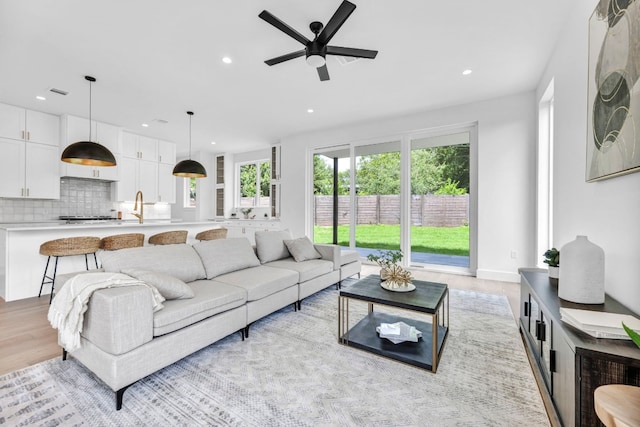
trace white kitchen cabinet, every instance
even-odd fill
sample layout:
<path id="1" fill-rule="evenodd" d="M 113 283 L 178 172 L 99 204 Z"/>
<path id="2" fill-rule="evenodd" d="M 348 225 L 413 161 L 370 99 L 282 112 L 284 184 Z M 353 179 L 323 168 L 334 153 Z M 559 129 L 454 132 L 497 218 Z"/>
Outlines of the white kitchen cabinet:
<path id="1" fill-rule="evenodd" d="M 168 141 L 158 140 L 158 159 L 159 163 L 172 165 L 173 167 L 176 163 L 176 144 Z"/>
<path id="2" fill-rule="evenodd" d="M 134 201 L 137 191 L 142 191 L 145 202 L 153 203 L 158 201 L 158 163 L 123 156 L 120 160 L 120 171 L 121 175 L 120 179 L 116 184 L 116 190 L 115 195 L 116 201 Z"/>
<path id="3" fill-rule="evenodd" d="M 69 145 L 76 142 L 92 140 L 105 146 L 113 153 L 116 158 L 118 165 L 114 166 L 103 166 L 103 167 L 79 165 L 63 162 L 59 162 L 60 175 L 64 176 L 115 181 L 119 180 L 119 165 L 120 161 L 117 155 L 120 151 L 121 128 L 116 126 L 100 122 L 93 121 L 79 117 L 68 115 L 63 115 L 61 122 L 62 133 L 61 146 L 61 152 Z M 89 127 L 91 124 L 91 136 Z"/>
<path id="4" fill-rule="evenodd" d="M 26 109 L 4 104 L 0 104 L 0 137 L 58 146 L 59 137 L 59 117 L 54 115 Z"/>
<path id="5" fill-rule="evenodd" d="M 245 237 L 253 244 L 255 244 L 255 231 L 273 231 L 278 230 L 282 227 L 280 221 L 266 220 L 232 220 L 224 226 L 228 229 L 227 238 L 234 238 Z"/>
<path id="6" fill-rule="evenodd" d="M 176 177 L 172 174 L 174 166 L 173 164 L 158 163 L 158 201 L 165 203 L 176 203 Z"/>
<path id="7" fill-rule="evenodd" d="M 131 133 L 126 131 L 122 133 L 122 154 L 126 157 L 149 161 L 158 162 L 158 141 L 155 139 Z"/>
<path id="8" fill-rule="evenodd" d="M 0 138 L 0 178 L 0 197 L 43 199 L 60 199 L 60 182 L 58 173 L 59 151 L 57 146 L 29 142 L 4 138 Z"/>

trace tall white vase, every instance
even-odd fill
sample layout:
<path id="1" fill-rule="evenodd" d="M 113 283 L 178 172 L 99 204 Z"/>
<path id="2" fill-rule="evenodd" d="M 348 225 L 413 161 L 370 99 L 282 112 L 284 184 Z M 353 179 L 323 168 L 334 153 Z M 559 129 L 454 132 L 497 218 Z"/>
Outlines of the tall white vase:
<path id="1" fill-rule="evenodd" d="M 605 299 L 604 282 L 604 252 L 602 248 L 588 240 L 587 236 L 578 236 L 575 240 L 564 245 L 560 251 L 561 264 L 558 291 L 559 297 L 568 301 L 586 304 L 603 304 Z"/>

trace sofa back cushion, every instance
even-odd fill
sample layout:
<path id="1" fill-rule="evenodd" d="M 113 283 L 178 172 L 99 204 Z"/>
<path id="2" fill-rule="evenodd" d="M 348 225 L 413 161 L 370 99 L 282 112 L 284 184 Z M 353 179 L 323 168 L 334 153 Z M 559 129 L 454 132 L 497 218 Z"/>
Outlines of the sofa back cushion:
<path id="1" fill-rule="evenodd" d="M 202 261 L 191 245 L 185 244 L 174 244 L 170 245 L 147 246 L 110 251 L 102 251 L 99 255 L 104 270 L 108 272 L 122 272 L 122 270 L 133 269 L 152 271 L 172 276 L 184 282 L 189 282 L 205 278 L 206 274 Z"/>
<path id="2" fill-rule="evenodd" d="M 193 298 L 194 293 L 190 286 L 185 283 L 181 280 L 171 276 L 161 273 L 138 269 L 124 269 L 122 273 L 142 281 L 156 288 L 166 300 Z"/>
<path id="3" fill-rule="evenodd" d="M 260 262 L 256 256 L 252 247 L 248 239 L 244 238 L 230 238 L 207 241 L 203 241 L 195 244 L 192 246 L 200 257 L 205 269 L 207 279 L 212 279 L 220 275 L 251 267 L 259 266 Z"/>
<path id="4" fill-rule="evenodd" d="M 280 231 L 255 231 L 256 251 L 259 259 L 262 264 L 269 262 L 287 258 L 291 256 L 284 242 L 286 240 L 291 240 L 292 238 L 289 230 L 284 230 Z"/>
<path id="5" fill-rule="evenodd" d="M 296 262 L 302 262 L 306 260 L 317 259 L 322 258 L 322 256 L 315 248 L 313 244 L 308 237 L 305 236 L 300 238 L 291 240 L 285 240 L 284 242 L 288 250 L 294 258 Z"/>

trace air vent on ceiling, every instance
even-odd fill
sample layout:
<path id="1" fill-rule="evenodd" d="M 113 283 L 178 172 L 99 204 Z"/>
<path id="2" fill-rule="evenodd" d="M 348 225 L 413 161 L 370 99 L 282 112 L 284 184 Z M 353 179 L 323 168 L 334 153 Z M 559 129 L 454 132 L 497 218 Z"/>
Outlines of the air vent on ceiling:
<path id="1" fill-rule="evenodd" d="M 52 87 L 48 89 L 51 92 L 61 95 L 65 96 L 68 95 L 69 92 L 64 90 Z"/>
<path id="2" fill-rule="evenodd" d="M 353 57 L 337 56 L 336 55 L 336 59 L 339 64 L 343 65 L 343 66 L 357 61 L 362 58 Z"/>
<path id="3" fill-rule="evenodd" d="M 153 119 L 153 121 L 161 124 L 167 124 L 168 122 L 167 120 L 163 119 Z"/>

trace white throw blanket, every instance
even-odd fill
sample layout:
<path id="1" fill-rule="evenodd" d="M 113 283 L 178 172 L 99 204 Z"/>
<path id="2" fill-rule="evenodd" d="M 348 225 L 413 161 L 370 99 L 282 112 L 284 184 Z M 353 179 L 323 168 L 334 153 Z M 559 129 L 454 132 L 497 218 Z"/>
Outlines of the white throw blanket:
<path id="1" fill-rule="evenodd" d="M 87 309 L 89 300 L 93 292 L 106 288 L 128 286 L 147 286 L 152 290 L 153 300 L 152 305 L 154 313 L 164 307 L 162 303 L 165 299 L 156 288 L 124 274 L 114 273 L 97 272 L 79 274 L 68 280 L 58 291 L 49 308 L 48 319 L 52 326 L 58 330 L 59 342 L 67 351 L 72 352 L 80 347 L 80 334 L 83 328 L 84 314 Z"/>

